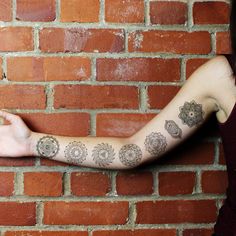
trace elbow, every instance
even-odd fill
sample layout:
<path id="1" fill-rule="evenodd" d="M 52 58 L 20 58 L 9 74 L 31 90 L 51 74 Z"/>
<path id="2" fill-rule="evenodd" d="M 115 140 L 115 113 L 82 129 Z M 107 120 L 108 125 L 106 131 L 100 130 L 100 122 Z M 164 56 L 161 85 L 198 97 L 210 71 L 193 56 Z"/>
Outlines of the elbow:
<path id="1" fill-rule="evenodd" d="M 143 151 L 140 146 L 136 144 L 133 139 L 129 137 L 124 139 L 123 140 L 123 141 L 120 149 L 118 154 L 119 158 L 120 166 L 119 164 L 119 169 L 126 170 L 134 169 L 140 166 L 143 162 L 144 156 Z"/>

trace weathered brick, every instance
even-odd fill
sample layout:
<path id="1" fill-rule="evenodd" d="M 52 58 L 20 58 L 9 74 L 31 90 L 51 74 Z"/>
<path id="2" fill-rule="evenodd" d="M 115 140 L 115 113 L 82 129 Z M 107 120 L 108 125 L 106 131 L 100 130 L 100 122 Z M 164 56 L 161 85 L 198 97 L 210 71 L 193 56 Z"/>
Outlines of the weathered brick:
<path id="1" fill-rule="evenodd" d="M 172 82 L 180 80 L 180 59 L 172 59 L 150 58 L 121 58 L 117 59 L 109 58 L 101 58 L 97 60 L 96 70 L 97 72 L 97 81 L 134 81 L 157 82 L 161 81 L 165 82 Z"/>
<path id="2" fill-rule="evenodd" d="M 228 24 L 229 22 L 229 17 L 230 9 L 229 4 L 225 2 L 215 1 L 209 1 L 205 2 L 195 2 L 193 6 L 193 20 L 195 24 Z"/>
<path id="3" fill-rule="evenodd" d="M 63 231 L 32 231 L 28 231 L 24 230 L 24 231 L 19 230 L 17 231 L 6 231 L 4 235 L 5 236 L 88 236 L 88 232 L 84 231 L 78 231 L 72 230 L 74 231 L 69 230 Z"/>
<path id="4" fill-rule="evenodd" d="M 120 52 L 124 51 L 124 31 L 116 29 L 95 29 L 73 28 L 69 29 L 55 28 L 45 28 L 40 31 L 40 49 L 44 52 L 109 52 L 111 53 L 116 52 Z"/>
<path id="5" fill-rule="evenodd" d="M 183 54 L 207 54 L 211 52 L 211 40 L 209 32 L 205 31 L 188 32 L 184 31 L 167 31 L 155 30 L 143 31 L 139 30 L 133 32 L 129 34 L 129 45 L 128 47 L 130 52 L 157 52 Z"/>
<path id="6" fill-rule="evenodd" d="M 193 172 L 184 171 L 181 171 L 177 172 L 160 172 L 158 175 L 159 185 L 158 183 L 159 189 L 159 194 L 161 195 L 165 195 L 192 194 L 195 186 L 195 173 Z"/>
<path id="7" fill-rule="evenodd" d="M 36 223 L 36 207 L 35 203 L 31 202 L 22 203 L 16 202 L 0 202 L 0 225 L 17 226 L 34 226 Z"/>
<path id="8" fill-rule="evenodd" d="M 136 205 L 137 213 L 136 224 L 160 224 L 183 223 L 206 223 L 215 222 L 217 209 L 214 200 L 167 200 L 163 201 L 159 201 L 153 202 L 149 201 L 143 202 L 138 202 Z"/>
<path id="9" fill-rule="evenodd" d="M 71 224 L 80 225 L 103 225 L 124 224 L 127 222 L 128 212 L 128 202 L 64 202 L 59 201 L 55 202 L 45 202 L 44 207 L 44 224 L 53 225 L 67 225 Z"/>
<path id="10" fill-rule="evenodd" d="M 34 81 L 32 82 L 41 81 L 65 81 L 76 80 L 74 81 L 88 80 L 91 75 L 91 64 L 90 59 L 86 58 L 74 57 L 11 57 L 7 59 L 7 76 L 8 80 L 15 81 Z"/>
<path id="11" fill-rule="evenodd" d="M 31 85 L 0 85 L 0 107 L 2 108 L 6 108 L 27 109 L 45 109 L 46 105 L 46 98 L 44 88 L 44 86 L 36 85 L 35 86 Z"/>
<path id="12" fill-rule="evenodd" d="M 144 21 L 144 1 L 142 0 L 106 0 L 105 3 L 105 19 L 107 22 L 124 23 L 143 23 Z"/>
<path id="13" fill-rule="evenodd" d="M 73 195 L 80 196 L 105 196 L 111 189 L 111 185 L 110 180 L 107 174 L 102 173 L 90 172 L 75 172 L 71 174 L 71 191 Z"/>
<path id="14" fill-rule="evenodd" d="M 81 0 L 69 0 L 71 1 L 65 0 L 61 0 L 61 21 L 64 22 L 98 22 L 99 20 L 99 16 L 100 4 L 99 0 L 85 0 L 87 1 Z"/>
<path id="15" fill-rule="evenodd" d="M 16 51 L 32 51 L 33 49 L 33 33 L 32 28 L 28 27 L 3 27 L 1 28 L 0 29 L 0 51 L 7 51 L 11 52 Z"/>
<path id="16" fill-rule="evenodd" d="M 14 187 L 14 175 L 16 175 L 12 172 L 0 172 L 0 196 L 9 196 L 13 195 Z"/>
<path id="17" fill-rule="evenodd" d="M 11 21 L 12 19 L 12 0 L 1 0 L 0 3 L 0 21 Z"/>
<path id="18" fill-rule="evenodd" d="M 16 0 L 16 4 L 17 8 L 16 13 L 16 18 L 17 20 L 26 21 L 41 21 L 45 22 L 50 21 L 54 21 L 56 17 L 55 1 L 53 0 L 39 0 L 41 1 L 35 0 Z"/>
<path id="19" fill-rule="evenodd" d="M 111 113 L 99 113 L 101 114 L 97 114 L 96 119 L 97 117 L 96 124 L 96 135 L 99 136 L 109 136 L 126 137 L 130 136 L 135 133 L 145 125 L 153 118 L 154 118 L 155 114 L 146 114 L 148 113 L 140 114 L 127 114 L 121 113 L 117 114 Z"/>
<path id="20" fill-rule="evenodd" d="M 25 195 L 34 196 L 61 196 L 62 194 L 62 173 L 54 172 L 27 172 L 25 173 L 24 174 L 24 193 Z"/>
<path id="21" fill-rule="evenodd" d="M 116 186 L 117 194 L 120 195 L 149 195 L 153 193 L 153 177 L 151 172 L 136 172 L 132 171 L 132 172 L 119 173 L 116 178 Z"/>
<path id="22" fill-rule="evenodd" d="M 216 53 L 219 54 L 228 54 L 232 53 L 231 46 L 231 41 L 229 32 L 217 32 L 216 35 Z"/>
<path id="23" fill-rule="evenodd" d="M 174 24 L 185 24 L 187 19 L 187 4 L 183 2 L 178 2 L 170 1 L 172 2 L 163 1 L 159 2 L 155 1 L 151 1 L 153 2 L 150 2 L 150 15 L 151 23 L 154 24 L 169 24 L 167 25 Z"/>
<path id="24" fill-rule="evenodd" d="M 110 108 L 117 108 L 138 109 L 138 91 L 136 87 L 130 86 L 101 86 L 79 85 L 58 85 L 53 89 L 55 90 L 54 101 L 54 106 L 56 109 L 61 108 L 75 109 L 76 108 L 99 109 Z M 67 96 L 63 95 L 67 94 Z"/>
<path id="25" fill-rule="evenodd" d="M 202 174 L 201 180 L 202 192 L 206 193 L 210 193 L 221 194 L 225 193 L 228 185 L 228 179 L 227 172 L 225 171 L 203 171 Z"/>

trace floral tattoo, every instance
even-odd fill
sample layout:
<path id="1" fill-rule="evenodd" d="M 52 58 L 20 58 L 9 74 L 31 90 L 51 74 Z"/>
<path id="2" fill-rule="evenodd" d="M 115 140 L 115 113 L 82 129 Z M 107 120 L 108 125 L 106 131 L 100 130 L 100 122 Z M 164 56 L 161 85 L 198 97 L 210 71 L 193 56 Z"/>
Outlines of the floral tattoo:
<path id="1" fill-rule="evenodd" d="M 189 127 L 193 127 L 194 125 L 198 125 L 203 122 L 203 117 L 204 113 L 202 109 L 202 105 L 200 104 L 198 104 L 194 101 L 190 101 L 192 102 L 186 102 L 185 101 L 184 106 L 180 107 L 180 113 L 178 117 L 182 120 L 183 124 L 185 124 L 189 126 Z"/>
<path id="2" fill-rule="evenodd" d="M 174 138 L 181 138 L 182 136 L 182 131 L 179 127 L 175 122 L 176 121 L 170 120 L 166 120 L 165 123 L 165 128 L 170 135 Z"/>
<path id="3" fill-rule="evenodd" d="M 45 136 L 41 138 L 40 138 L 36 145 L 37 151 L 40 156 L 43 156 L 49 158 L 53 158 L 59 151 L 59 144 L 57 140 L 52 136 Z"/>

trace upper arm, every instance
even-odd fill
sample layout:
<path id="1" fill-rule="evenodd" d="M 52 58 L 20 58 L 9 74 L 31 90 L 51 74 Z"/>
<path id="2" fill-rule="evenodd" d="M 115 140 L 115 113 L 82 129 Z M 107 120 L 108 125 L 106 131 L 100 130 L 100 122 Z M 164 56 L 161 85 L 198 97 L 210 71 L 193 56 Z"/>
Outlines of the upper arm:
<path id="1" fill-rule="evenodd" d="M 215 94 L 216 94 L 216 87 L 218 82 L 221 83 L 219 79 L 225 75 L 232 73 L 228 68 L 223 66 L 222 60 L 227 60 L 218 55 L 204 64 L 197 69 L 184 84 L 176 95 L 161 112 L 157 115 L 142 128 L 128 139 L 129 143 L 134 143 L 141 148 L 143 155 L 143 161 L 145 161 L 162 155 L 184 140 L 196 130 L 200 127 L 213 111 L 217 111 L 218 107 Z"/>

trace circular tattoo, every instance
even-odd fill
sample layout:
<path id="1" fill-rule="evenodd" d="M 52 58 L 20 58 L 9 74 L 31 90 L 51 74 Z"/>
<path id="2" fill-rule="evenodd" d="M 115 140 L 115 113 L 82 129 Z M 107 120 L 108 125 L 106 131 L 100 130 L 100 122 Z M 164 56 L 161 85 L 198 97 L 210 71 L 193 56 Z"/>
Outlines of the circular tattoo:
<path id="1" fill-rule="evenodd" d="M 119 158 L 121 162 L 125 165 L 129 167 L 135 167 L 141 161 L 142 157 L 142 152 L 140 148 L 140 147 L 135 144 L 126 144 L 120 149 L 119 154 Z"/>
<path id="2" fill-rule="evenodd" d="M 172 120 L 166 120 L 165 123 L 165 128 L 170 135 L 174 138 L 181 138 L 182 136 L 182 131 L 176 123 Z"/>
<path id="3" fill-rule="evenodd" d="M 202 110 L 202 105 L 200 104 L 198 104 L 194 101 L 190 101 L 192 102 L 186 102 L 185 101 L 184 106 L 180 107 L 180 112 L 179 117 L 182 121 L 184 125 L 185 124 L 189 126 L 190 127 L 194 127 L 192 126 L 197 125 L 203 122 L 203 116 L 204 112 Z"/>
<path id="4" fill-rule="evenodd" d="M 151 133 L 151 134 L 146 137 L 145 142 L 145 147 L 148 152 L 153 155 L 158 155 L 164 152 L 166 148 L 167 144 L 166 138 L 160 133 L 154 132 Z"/>
<path id="5" fill-rule="evenodd" d="M 97 165 L 101 166 L 99 167 L 104 167 L 112 163 L 112 162 L 115 158 L 115 152 L 112 146 L 106 143 L 101 143 L 94 147 L 92 155 L 93 159 Z"/>
<path id="6" fill-rule="evenodd" d="M 40 138 L 37 144 L 37 150 L 38 154 L 45 157 L 52 158 L 58 153 L 59 149 L 59 144 L 58 142 L 54 137 L 50 136 L 46 136 L 41 138 Z"/>
<path id="7" fill-rule="evenodd" d="M 80 142 L 75 141 L 70 143 L 66 146 L 64 153 L 65 153 L 65 156 L 68 161 L 69 162 L 73 164 L 81 164 L 86 158 L 87 154 L 87 150 L 84 144 Z"/>

